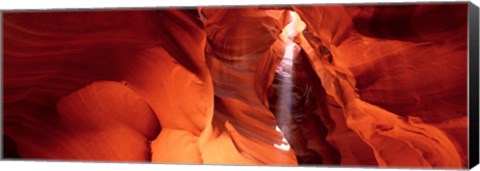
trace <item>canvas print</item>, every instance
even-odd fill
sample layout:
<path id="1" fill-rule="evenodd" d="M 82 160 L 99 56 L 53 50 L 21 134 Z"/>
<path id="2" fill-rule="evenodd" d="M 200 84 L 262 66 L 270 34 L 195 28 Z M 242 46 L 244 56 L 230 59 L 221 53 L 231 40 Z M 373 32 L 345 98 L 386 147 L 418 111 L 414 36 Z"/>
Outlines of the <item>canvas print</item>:
<path id="1" fill-rule="evenodd" d="M 370 167 L 389 168 L 452 168 L 459 169 L 468 167 L 467 62 L 467 37 L 468 3 L 416 3 L 411 4 L 339 4 L 247 6 L 218 6 L 162 8 L 6 11 L 2 13 L 2 92 L 3 159 L 20 160 L 189 164 Z"/>

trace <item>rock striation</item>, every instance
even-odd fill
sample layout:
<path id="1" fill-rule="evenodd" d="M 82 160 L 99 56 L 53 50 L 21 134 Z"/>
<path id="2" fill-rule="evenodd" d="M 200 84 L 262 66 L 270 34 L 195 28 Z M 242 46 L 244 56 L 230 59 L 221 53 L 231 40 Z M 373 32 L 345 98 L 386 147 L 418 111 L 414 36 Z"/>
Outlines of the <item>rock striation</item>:
<path id="1" fill-rule="evenodd" d="M 467 4 L 456 4 L 402 5 L 326 5 L 270 7 L 201 7 L 189 9 L 7 12 L 3 16 L 3 125 L 4 151 L 7 158 L 95 161 L 207 164 L 275 165 L 325 165 L 438 168 L 467 168 Z"/>

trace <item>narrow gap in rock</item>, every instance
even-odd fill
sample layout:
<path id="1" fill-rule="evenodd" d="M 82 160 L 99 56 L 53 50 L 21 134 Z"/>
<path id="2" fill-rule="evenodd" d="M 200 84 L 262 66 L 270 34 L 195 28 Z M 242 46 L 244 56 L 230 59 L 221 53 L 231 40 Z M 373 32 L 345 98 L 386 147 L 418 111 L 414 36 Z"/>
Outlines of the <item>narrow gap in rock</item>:
<path id="1" fill-rule="evenodd" d="M 282 132 L 288 143 L 290 148 L 294 151 L 299 164 L 340 164 L 340 159 L 339 152 L 326 141 L 326 137 L 328 130 L 323 120 L 328 120 L 328 116 L 325 103 L 325 93 L 320 80 L 313 69 L 301 47 L 294 43 L 294 38 L 303 31 L 305 27 L 303 22 L 295 12 L 291 11 L 292 22 L 284 28 L 284 32 L 287 31 L 288 39 L 286 42 L 285 54 L 276 71 L 274 80 L 272 84 L 274 95 L 269 98 L 270 110 L 275 116 L 278 127 L 277 130 Z M 275 148 L 286 149 L 287 145 L 281 145 L 275 144 Z"/>

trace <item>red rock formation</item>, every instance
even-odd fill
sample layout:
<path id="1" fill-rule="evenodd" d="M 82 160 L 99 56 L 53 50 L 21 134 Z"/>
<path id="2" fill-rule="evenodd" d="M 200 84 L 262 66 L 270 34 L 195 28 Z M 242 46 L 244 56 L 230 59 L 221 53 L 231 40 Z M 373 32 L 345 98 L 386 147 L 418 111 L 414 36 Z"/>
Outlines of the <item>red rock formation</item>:
<path id="1" fill-rule="evenodd" d="M 212 144 L 208 143 L 203 148 L 207 151 L 216 149 L 217 153 L 208 153 L 204 155 L 205 162 L 209 163 L 260 164 L 273 164 L 277 165 L 296 164 L 294 153 L 289 149 L 278 149 L 273 145 L 284 143 L 282 133 L 275 130 L 276 124 L 273 114 L 268 109 L 266 94 L 268 86 L 272 81 L 276 63 L 280 61 L 283 56 L 283 40 L 278 38 L 283 28 L 286 24 L 282 18 L 289 15 L 286 11 L 275 12 L 252 8 L 244 8 L 240 9 L 203 9 L 202 11 L 205 16 L 205 24 L 208 42 L 206 51 L 208 64 L 214 81 L 215 99 L 215 110 L 213 120 L 213 129 L 208 141 L 219 141 Z M 215 143 L 229 144 L 228 146 L 221 146 Z"/>
<path id="2" fill-rule="evenodd" d="M 4 146 L 10 158 L 103 161 L 127 161 L 175 163 L 296 165 L 301 164 L 320 164 L 357 166 L 463 168 L 467 164 L 466 117 L 466 5 L 447 4 L 443 5 L 372 6 L 333 6 L 253 7 L 107 11 L 59 12 L 13 12 L 4 14 L 3 32 L 4 94 Z M 291 63 L 280 60 L 289 58 Z"/>
<path id="3" fill-rule="evenodd" d="M 169 136 L 171 131 L 185 132 L 196 140 L 207 124 L 207 118 L 212 118 L 213 104 L 213 91 L 211 79 L 205 64 L 204 52 L 205 35 L 201 21 L 195 11 L 166 10 L 168 11 L 117 11 L 95 12 L 62 12 L 5 14 L 4 33 L 5 50 L 4 55 L 5 60 L 4 99 L 5 113 L 4 122 L 6 126 L 4 134 L 15 141 L 20 157 L 37 158 L 127 161 L 149 161 L 151 151 L 153 151 L 152 161 L 167 162 L 201 162 L 200 156 L 191 155 L 173 161 L 165 159 L 165 155 L 177 152 L 192 153 L 199 148 L 173 148 L 168 150 L 172 153 L 150 150 L 149 140 L 154 147 L 163 143 L 180 145 L 182 137 Z M 111 82 L 94 83 L 86 88 L 80 89 L 93 81 L 111 80 Z M 170 27 L 155 27 L 162 23 Z M 196 146 L 187 141 L 184 145 Z M 160 124 L 162 130 L 159 136 Z"/>
<path id="4" fill-rule="evenodd" d="M 466 167 L 466 152 L 465 132 L 454 132 L 450 130 L 466 130 L 466 44 L 466 5 L 456 5 L 438 6 L 427 5 L 423 6 L 399 7 L 344 7 L 340 6 L 318 7 L 293 7 L 321 41 L 315 43 L 304 38 L 300 40 L 300 44 L 306 51 L 328 95 L 332 97 L 342 110 L 337 114 L 342 114 L 345 118 L 335 121 L 343 123 L 368 145 L 380 166 L 435 167 Z M 395 21 L 407 29 L 400 30 L 396 27 L 382 27 L 378 30 L 378 22 L 383 24 Z M 447 15 L 459 22 L 448 24 L 437 18 Z M 325 46 L 331 53 L 333 61 L 328 60 L 328 54 L 320 53 L 319 46 Z M 353 157 L 358 158 L 368 155 L 364 153 Z M 314 23 L 314 19 L 321 20 L 322 24 Z M 420 24 L 432 21 L 432 25 Z M 452 127 L 452 122 L 459 124 Z M 451 126 L 438 126 L 446 124 Z M 366 29 L 371 32 L 361 31 Z M 396 18 L 402 18 L 397 22 Z M 407 161 L 405 156 L 409 156 Z"/>

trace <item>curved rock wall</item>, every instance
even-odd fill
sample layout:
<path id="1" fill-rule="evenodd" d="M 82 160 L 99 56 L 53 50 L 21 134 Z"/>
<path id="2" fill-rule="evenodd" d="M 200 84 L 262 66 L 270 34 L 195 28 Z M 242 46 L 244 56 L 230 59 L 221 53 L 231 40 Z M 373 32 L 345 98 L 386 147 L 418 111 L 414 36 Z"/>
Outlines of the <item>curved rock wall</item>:
<path id="1" fill-rule="evenodd" d="M 294 7 L 313 33 L 300 39 L 300 44 L 307 52 L 313 67 L 319 76 L 326 91 L 340 107 L 344 118 L 340 120 L 373 150 L 373 155 L 380 166 L 427 167 L 466 167 L 466 131 L 456 132 L 452 130 L 466 130 L 466 65 L 467 61 L 466 48 L 466 5 L 424 5 L 403 7 L 394 6 L 378 7 L 350 7 L 346 6 L 314 7 Z M 394 21 L 403 28 L 388 26 L 379 28 L 379 23 L 384 24 Z M 456 22 L 448 23 L 441 18 L 447 16 Z M 321 53 L 322 46 L 329 50 L 329 53 Z M 315 19 L 323 21 L 315 24 Z M 432 21 L 432 25 L 422 24 Z M 333 60 L 328 60 L 330 54 Z"/>
<path id="2" fill-rule="evenodd" d="M 282 141 L 283 137 L 282 133 L 276 130 L 276 124 L 273 114 L 269 111 L 266 96 L 267 89 L 272 80 L 276 64 L 283 58 L 283 47 L 284 42 L 279 36 L 284 26 L 283 19 L 276 19 L 284 17 L 286 12 L 270 12 L 255 8 L 242 8 L 240 9 L 207 9 L 201 10 L 205 16 L 205 22 L 208 44 L 206 49 L 207 63 L 211 71 L 214 84 L 215 98 L 215 108 L 213 120 L 213 133 L 209 141 L 217 141 L 228 145 L 221 146 L 213 144 L 206 145 L 206 150 L 216 148 L 222 154 L 206 154 L 205 159 L 212 163 L 259 164 L 291 165 L 296 163 L 293 151 L 289 149 L 277 149 L 274 144 L 288 144 Z M 230 155 L 220 155 L 228 152 Z"/>

